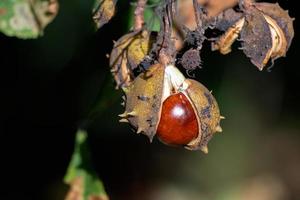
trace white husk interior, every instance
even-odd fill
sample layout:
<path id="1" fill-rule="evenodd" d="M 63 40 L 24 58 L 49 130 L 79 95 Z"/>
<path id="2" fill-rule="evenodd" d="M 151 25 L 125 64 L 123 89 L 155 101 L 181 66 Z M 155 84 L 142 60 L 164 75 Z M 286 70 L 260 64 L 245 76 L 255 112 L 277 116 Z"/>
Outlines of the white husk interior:
<path id="1" fill-rule="evenodd" d="M 186 90 L 188 86 L 188 85 L 185 81 L 186 79 L 182 73 L 173 65 L 168 65 L 165 67 L 164 82 L 164 87 L 163 91 L 162 102 L 173 93 L 175 92 L 175 93 Z"/>

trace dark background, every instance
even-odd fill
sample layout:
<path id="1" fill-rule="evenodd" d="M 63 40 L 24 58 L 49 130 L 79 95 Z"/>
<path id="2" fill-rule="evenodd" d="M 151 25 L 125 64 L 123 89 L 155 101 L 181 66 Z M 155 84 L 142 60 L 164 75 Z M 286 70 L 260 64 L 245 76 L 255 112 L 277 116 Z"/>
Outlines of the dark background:
<path id="1" fill-rule="evenodd" d="M 278 187 L 283 190 L 284 196 L 277 199 L 300 200 L 300 135 L 300 126 L 299 57 L 300 45 L 298 36 L 299 30 L 298 20 L 295 21 L 295 37 L 287 56 L 276 61 L 272 72 L 259 72 L 238 49 L 225 57 L 216 52 L 211 53 L 208 48 L 201 54 L 204 61 L 203 68 L 196 72 L 197 79 L 212 90 L 219 103 L 222 113 L 226 118 L 222 125 L 224 133 L 215 137 L 209 145 L 210 152 L 207 156 L 199 152 L 190 152 L 186 150 L 170 148 L 156 141 L 150 145 L 146 137 L 134 134 L 127 125 L 118 123 L 117 114 L 122 112 L 120 92 L 113 90 L 113 81 L 109 72 L 108 60 L 105 55 L 110 52 L 113 44 L 112 40 L 116 40 L 128 30 L 129 4 L 125 1 L 119 1 L 118 13 L 111 22 L 95 33 L 90 11 L 93 4 L 81 1 L 61 1 L 59 15 L 46 29 L 44 37 L 34 40 L 21 40 L 0 35 L 0 83 L 1 87 L 0 116 L 0 154 L 1 178 L 0 199 L 62 199 L 68 188 L 62 182 L 74 145 L 74 137 L 77 129 L 87 117 L 87 113 L 100 98 L 106 108 L 99 114 L 94 122 L 88 127 L 89 137 L 94 166 L 105 185 L 111 199 L 173 199 L 172 194 L 181 199 L 232 199 L 231 190 L 239 190 L 242 194 L 244 184 L 254 188 L 248 194 L 261 194 L 255 190 L 255 185 L 278 185 L 267 189 L 267 194 L 276 192 Z M 297 18 L 298 7 L 296 1 L 279 1 L 281 6 L 290 10 L 290 15 Z M 111 90 L 103 91 L 103 85 L 111 82 Z"/>

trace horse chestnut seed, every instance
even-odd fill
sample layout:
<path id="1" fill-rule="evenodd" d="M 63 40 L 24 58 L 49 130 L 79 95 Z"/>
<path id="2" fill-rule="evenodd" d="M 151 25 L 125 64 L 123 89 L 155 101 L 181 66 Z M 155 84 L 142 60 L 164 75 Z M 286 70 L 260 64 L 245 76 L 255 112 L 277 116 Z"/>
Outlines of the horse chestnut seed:
<path id="1" fill-rule="evenodd" d="M 152 66 L 147 70 L 139 75 L 135 79 L 128 87 L 122 88 L 125 94 L 124 99 L 125 112 L 119 115 L 122 119 L 119 122 L 128 122 L 135 129 L 138 134 L 141 133 L 147 135 L 151 142 L 156 135 L 163 143 L 174 146 L 182 146 L 187 149 L 192 150 L 201 150 L 206 153 L 208 152 L 208 143 L 215 132 L 221 132 L 220 121 L 221 117 L 217 103 L 211 93 L 200 82 L 190 79 L 186 79 L 180 71 L 175 66 L 171 65 L 164 66 L 160 64 L 157 64 Z"/>
<path id="2" fill-rule="evenodd" d="M 177 93 L 168 97 L 163 103 L 160 121 L 157 130 L 157 135 L 161 141 L 167 144 L 172 145 L 185 145 L 187 144 L 198 136 L 198 125 L 195 113 L 193 108 L 189 101 L 185 95 L 181 93 Z"/>

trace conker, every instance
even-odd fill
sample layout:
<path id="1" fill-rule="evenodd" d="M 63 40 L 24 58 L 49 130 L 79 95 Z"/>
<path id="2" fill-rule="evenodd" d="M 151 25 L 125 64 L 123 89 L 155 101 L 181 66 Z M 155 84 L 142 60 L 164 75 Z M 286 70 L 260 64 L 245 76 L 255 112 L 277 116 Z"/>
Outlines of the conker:
<path id="1" fill-rule="evenodd" d="M 163 103 L 162 108 L 160 121 L 157 130 L 157 135 L 161 141 L 167 144 L 172 145 L 185 145 L 197 137 L 198 133 L 198 125 L 195 113 L 193 108 L 189 101 L 185 96 L 185 95 L 181 93 L 177 93 L 168 97 Z"/>
<path id="2" fill-rule="evenodd" d="M 190 150 L 201 150 L 206 153 L 208 152 L 207 144 L 215 132 L 221 132 L 220 121 L 221 117 L 217 103 L 215 99 L 209 91 L 200 82 L 190 79 L 186 79 L 180 71 L 175 66 L 171 65 L 164 66 L 160 64 L 152 65 L 147 71 L 142 73 L 127 87 L 122 88 L 125 94 L 124 98 L 125 112 L 119 116 L 123 118 L 119 122 L 128 122 L 138 133 L 142 133 L 148 136 L 151 142 L 155 134 L 164 143 L 169 145 L 182 146 Z"/>

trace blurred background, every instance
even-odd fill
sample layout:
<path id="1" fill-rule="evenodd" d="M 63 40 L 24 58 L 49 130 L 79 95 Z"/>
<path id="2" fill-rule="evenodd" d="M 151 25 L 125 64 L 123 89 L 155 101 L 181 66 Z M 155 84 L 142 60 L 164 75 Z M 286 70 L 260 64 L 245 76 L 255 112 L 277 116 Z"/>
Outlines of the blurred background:
<path id="1" fill-rule="evenodd" d="M 222 121 L 223 133 L 215 136 L 209 144 L 209 154 L 188 151 L 181 148 L 171 148 L 155 140 L 151 145 L 145 136 L 135 134 L 127 124 L 119 124 L 117 115 L 122 112 L 121 101 L 121 92 L 114 90 L 114 83 L 109 71 L 108 60 L 105 55 L 110 53 L 114 41 L 129 30 L 128 21 L 132 9 L 127 1 L 119 1 L 116 15 L 112 20 L 96 33 L 91 17 L 92 1 L 60 1 L 60 11 L 55 20 L 46 28 L 44 37 L 34 40 L 23 40 L 7 37 L 0 33 L 0 91 L 1 95 L 0 108 L 0 160 L 1 178 L 0 199 L 63 199 L 68 189 L 62 181 L 73 151 L 75 133 L 78 127 L 89 121 L 88 113 L 95 108 L 99 109 L 93 121 L 89 123 L 88 129 L 93 164 L 107 191 L 111 200 L 300 200 L 300 120 L 299 63 L 297 54 L 300 50 L 298 20 L 295 21 L 295 37 L 287 56 L 276 61 L 270 73 L 266 70 L 260 72 L 250 62 L 243 53 L 235 48 L 233 52 L 226 56 L 210 51 L 207 44 L 202 53 L 203 68 L 196 71 L 196 79 L 212 90 L 226 119 Z M 296 1 L 283 1 L 278 1 L 282 7 L 290 10 L 290 15 L 296 17 L 298 7 Z"/>

